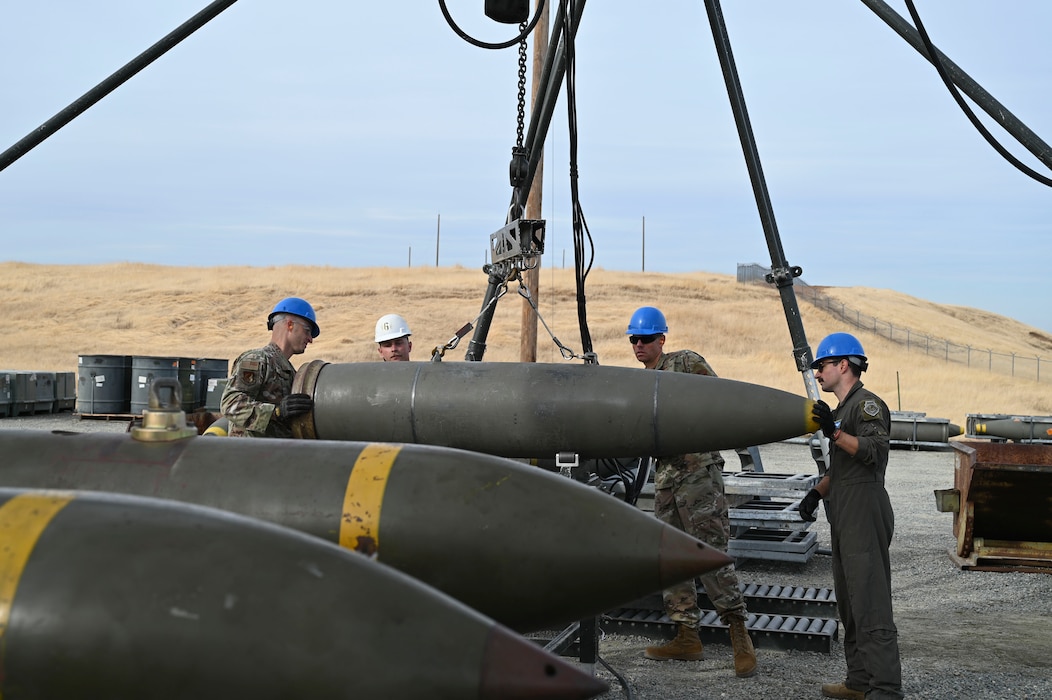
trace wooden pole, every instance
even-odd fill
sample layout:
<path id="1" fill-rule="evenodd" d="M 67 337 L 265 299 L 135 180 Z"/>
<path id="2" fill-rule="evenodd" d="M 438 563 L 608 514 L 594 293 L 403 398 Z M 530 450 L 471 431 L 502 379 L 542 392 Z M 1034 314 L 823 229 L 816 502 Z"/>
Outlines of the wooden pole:
<path id="1" fill-rule="evenodd" d="M 548 51 L 549 11 L 550 2 L 546 2 L 533 34 L 534 39 L 531 96 L 531 107 L 536 104 L 545 55 Z M 520 362 L 537 362 L 537 315 L 527 299 L 523 299 L 520 334 Z M 543 169 L 543 148 L 526 205 L 525 214 L 526 219 L 542 219 Z M 524 282 L 535 304 L 539 305 L 539 272 L 541 257 L 537 257 L 535 266 L 524 274 Z"/>

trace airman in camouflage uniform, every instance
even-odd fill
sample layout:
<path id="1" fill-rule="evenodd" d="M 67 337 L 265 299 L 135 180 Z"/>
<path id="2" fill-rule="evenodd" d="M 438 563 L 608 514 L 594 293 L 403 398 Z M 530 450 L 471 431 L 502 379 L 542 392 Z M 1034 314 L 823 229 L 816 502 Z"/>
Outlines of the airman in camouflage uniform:
<path id="1" fill-rule="evenodd" d="M 655 475 L 655 515 L 661 520 L 724 552 L 728 545 L 730 526 L 722 472 L 724 461 L 717 451 L 658 457 Z M 642 307 L 635 312 L 627 329 L 636 358 L 648 369 L 714 376 L 714 370 L 701 355 L 688 349 L 664 354 L 663 349 L 667 327 L 664 315 L 655 307 Z M 721 619 L 729 628 L 733 648 L 736 676 L 745 677 L 753 675 L 756 669 L 755 651 L 745 625 L 747 618 L 746 606 L 733 563 L 701 576 L 701 582 Z M 678 636 L 666 645 L 647 647 L 646 658 L 692 660 L 703 659 L 703 651 L 697 629 L 701 618 L 695 582 L 691 580 L 667 589 L 663 595 L 665 609 L 670 619 L 677 623 Z"/>
<path id="2" fill-rule="evenodd" d="M 229 421 L 229 437 L 267 437 L 290 438 L 292 434 L 289 419 L 312 410 L 313 400 L 306 394 L 291 393 L 296 370 L 289 361 L 292 355 L 301 354 L 319 333 L 313 309 L 306 301 L 296 298 L 287 298 L 278 303 L 268 318 L 268 328 L 272 331 L 271 342 L 264 347 L 243 352 L 235 361 L 220 403 L 221 412 Z"/>

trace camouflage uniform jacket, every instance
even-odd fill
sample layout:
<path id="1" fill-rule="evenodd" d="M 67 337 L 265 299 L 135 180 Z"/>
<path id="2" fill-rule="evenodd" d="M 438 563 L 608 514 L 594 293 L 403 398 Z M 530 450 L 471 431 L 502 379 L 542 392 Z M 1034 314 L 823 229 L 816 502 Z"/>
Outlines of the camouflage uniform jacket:
<path id="1" fill-rule="evenodd" d="M 295 369 L 274 342 L 265 347 L 244 352 L 235 361 L 220 403 L 221 411 L 230 423 L 229 437 L 293 437 L 290 428 L 282 421 L 273 419 L 274 412 L 281 399 L 291 393 Z"/>
<path id="2" fill-rule="evenodd" d="M 671 488 L 674 484 L 674 478 L 677 473 L 686 474 L 716 464 L 722 469 L 724 462 L 718 451 L 670 456 L 658 456 L 655 472 L 655 488 Z M 717 376 L 714 370 L 701 355 L 690 350 L 682 350 L 669 353 L 663 353 L 659 358 L 655 369 L 660 370 L 712 376 Z"/>

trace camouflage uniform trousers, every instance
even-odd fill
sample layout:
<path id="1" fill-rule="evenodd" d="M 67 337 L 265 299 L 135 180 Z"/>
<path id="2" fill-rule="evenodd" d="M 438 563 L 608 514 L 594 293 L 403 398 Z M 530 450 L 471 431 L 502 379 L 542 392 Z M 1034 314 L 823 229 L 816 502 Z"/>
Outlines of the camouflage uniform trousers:
<path id="1" fill-rule="evenodd" d="M 669 486 L 655 489 L 655 515 L 663 522 L 684 531 L 718 550 L 726 552 L 730 533 L 730 527 L 722 474 L 722 465 L 717 462 L 688 471 L 676 470 L 666 482 Z M 747 620 L 747 610 L 734 565 L 729 564 L 719 569 L 706 573 L 700 579 L 720 618 L 727 624 L 732 617 Z M 663 591 L 664 609 L 672 621 L 698 628 L 701 615 L 698 605 L 695 580 L 689 580 Z"/>

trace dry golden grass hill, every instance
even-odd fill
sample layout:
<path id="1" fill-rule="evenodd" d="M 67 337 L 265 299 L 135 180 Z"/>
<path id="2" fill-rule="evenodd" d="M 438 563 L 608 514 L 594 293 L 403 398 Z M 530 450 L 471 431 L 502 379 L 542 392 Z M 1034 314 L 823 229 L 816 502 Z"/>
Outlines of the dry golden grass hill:
<path id="1" fill-rule="evenodd" d="M 79 355 L 126 355 L 234 359 L 241 351 L 267 343 L 265 319 L 275 302 L 286 296 L 302 296 L 315 305 L 322 333 L 304 355 L 292 358 L 295 366 L 314 358 L 334 362 L 377 361 L 372 329 L 378 316 L 392 311 L 407 316 L 413 330 L 414 360 L 422 361 L 479 313 L 488 278 L 479 270 L 461 268 L 209 267 L 191 268 L 133 264 L 59 266 L 0 262 L 0 316 L 7 325 L 0 341 L 0 368 L 76 372 Z M 865 383 L 883 397 L 893 410 L 917 411 L 965 425 L 968 413 L 1052 414 L 1052 336 L 1010 319 L 973 309 L 935 304 L 885 289 L 823 288 L 825 295 L 859 311 L 940 338 L 979 349 L 1043 360 L 1041 382 L 932 357 L 868 331 L 851 329 L 842 320 L 800 296 L 801 317 L 812 351 L 825 334 L 846 329 L 859 337 L 872 361 Z M 677 274 L 613 272 L 594 269 L 586 281 L 587 317 L 594 348 L 602 365 L 637 366 L 623 332 L 633 309 L 646 304 L 661 307 L 669 319 L 668 349 L 691 348 L 703 354 L 721 376 L 805 394 L 802 378 L 795 368 L 787 323 L 777 290 L 761 284 L 739 284 L 732 276 L 700 272 Z M 543 319 L 566 347 L 581 352 L 572 269 L 541 269 L 539 306 Z M 513 282 L 497 306 L 484 357 L 484 361 L 518 361 L 523 303 Z M 542 325 L 538 326 L 538 362 L 564 362 Z M 445 360 L 463 361 L 470 335 Z"/>

